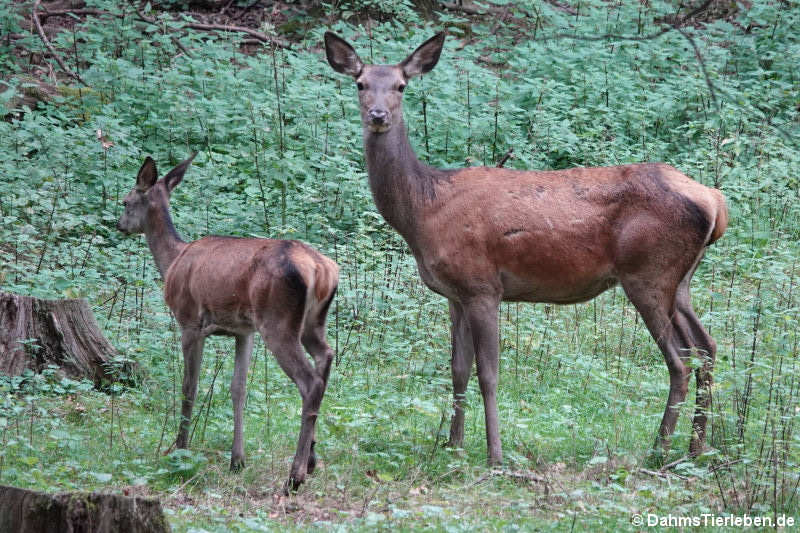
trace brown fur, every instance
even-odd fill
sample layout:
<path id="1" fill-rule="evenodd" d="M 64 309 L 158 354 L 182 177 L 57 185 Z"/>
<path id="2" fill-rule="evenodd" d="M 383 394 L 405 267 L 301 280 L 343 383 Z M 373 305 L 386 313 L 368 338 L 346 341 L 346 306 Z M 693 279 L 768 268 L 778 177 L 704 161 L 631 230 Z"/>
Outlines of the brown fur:
<path id="1" fill-rule="evenodd" d="M 184 366 L 182 417 L 175 446 L 185 449 L 196 394 L 204 340 L 209 335 L 230 335 L 236 337 L 236 356 L 231 391 L 234 407 L 234 436 L 231 457 L 231 470 L 239 470 L 244 464 L 243 429 L 243 408 L 247 375 L 253 344 L 253 332 L 258 331 L 286 373 L 297 385 L 303 400 L 300 437 L 286 489 L 296 489 L 316 464 L 314 453 L 314 429 L 318 411 L 326 386 L 333 354 L 325 339 L 325 325 L 328 309 L 338 284 L 338 265 L 307 245 L 298 241 L 210 236 L 188 243 L 182 241 L 175 230 L 169 214 L 169 194 L 180 181 L 193 156 L 158 181 L 155 164 L 149 157 L 138 174 L 136 187 L 126 196 L 124 212 L 118 224 L 120 230 L 130 233 L 144 233 L 159 269 L 164 277 L 164 298 L 181 328 Z M 315 366 L 310 364 L 304 352 L 303 347 L 314 357 Z"/>
<path id="2" fill-rule="evenodd" d="M 697 405 L 690 451 L 695 454 L 704 447 L 706 412 L 710 404 L 711 369 L 717 347 L 692 311 L 688 284 L 707 246 L 722 236 L 729 219 L 723 196 L 665 164 L 639 164 L 597 168 L 576 168 L 558 171 L 521 171 L 482 167 L 448 170 L 434 169 L 419 161 L 408 143 L 403 119 L 402 89 L 410 78 L 434 68 L 445 38 L 442 33 L 424 43 L 399 65 L 364 65 L 351 46 L 333 33 L 325 33 L 327 60 L 336 71 L 352 76 L 357 83 L 370 188 L 380 213 L 405 239 L 414 254 L 421 277 L 429 288 L 447 297 L 450 302 L 454 409 L 449 444 L 460 447 L 463 437 L 463 399 L 474 359 L 484 403 L 489 461 L 496 464 L 502 460 L 496 402 L 498 358 L 498 307 L 501 300 L 564 303 L 584 302 L 619 282 L 641 315 L 664 356 L 670 375 L 670 393 L 657 440 L 666 451 L 677 417 L 676 405 L 685 399 L 689 373 L 688 358 L 694 352 L 705 361 L 696 371 L 698 386 Z"/>

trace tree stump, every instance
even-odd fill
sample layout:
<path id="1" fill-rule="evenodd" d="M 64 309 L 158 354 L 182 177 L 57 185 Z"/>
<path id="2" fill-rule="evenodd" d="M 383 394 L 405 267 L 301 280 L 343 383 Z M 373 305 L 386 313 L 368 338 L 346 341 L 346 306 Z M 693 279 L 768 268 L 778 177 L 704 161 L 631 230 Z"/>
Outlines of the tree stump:
<path id="1" fill-rule="evenodd" d="M 98 386 L 128 378 L 136 371 L 133 362 L 116 358 L 118 353 L 102 334 L 86 299 L 46 300 L 9 293 L 0 292 L 0 372 L 10 376 L 19 375 L 27 368 L 39 373 L 49 365 L 57 365 L 65 375 L 74 379 L 88 378 Z"/>
<path id="2" fill-rule="evenodd" d="M 20 533 L 55 533 L 70 532 L 93 533 L 166 533 L 170 531 L 158 500 L 99 493 L 73 493 L 49 494 L 7 486 L 0 486 L 0 531 Z"/>

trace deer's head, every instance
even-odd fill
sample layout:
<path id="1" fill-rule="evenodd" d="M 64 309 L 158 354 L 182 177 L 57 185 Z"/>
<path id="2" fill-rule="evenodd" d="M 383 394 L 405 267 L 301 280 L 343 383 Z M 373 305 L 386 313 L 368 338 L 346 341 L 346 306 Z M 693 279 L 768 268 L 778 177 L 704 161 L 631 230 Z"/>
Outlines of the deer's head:
<path id="1" fill-rule="evenodd" d="M 169 207 L 169 197 L 173 189 L 181 182 L 186 170 L 196 155 L 196 151 L 193 155 L 175 167 L 159 181 L 155 162 L 149 155 L 145 160 L 138 173 L 135 186 L 123 199 L 124 210 L 117 224 L 117 228 L 121 231 L 129 234 L 142 233 L 146 231 L 148 218 L 152 207 L 157 206 Z"/>
<path id="2" fill-rule="evenodd" d="M 361 117 L 363 126 L 373 133 L 382 133 L 388 131 L 395 125 L 402 122 L 402 93 L 411 78 L 428 72 L 433 69 L 439 59 L 445 38 L 445 32 L 439 33 L 422 44 L 401 63 L 394 65 L 365 65 L 350 44 L 340 37 L 331 32 L 326 32 L 324 37 L 328 62 L 335 71 L 351 76 L 355 80 L 358 91 Z"/>

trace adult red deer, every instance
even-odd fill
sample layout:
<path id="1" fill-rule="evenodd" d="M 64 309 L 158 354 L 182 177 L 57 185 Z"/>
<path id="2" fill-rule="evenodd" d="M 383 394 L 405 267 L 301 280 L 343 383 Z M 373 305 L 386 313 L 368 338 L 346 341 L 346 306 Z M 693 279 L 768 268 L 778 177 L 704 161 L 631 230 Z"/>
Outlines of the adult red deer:
<path id="1" fill-rule="evenodd" d="M 138 174 L 134 188 L 123 199 L 124 210 L 117 228 L 126 233 L 144 233 L 158 268 L 164 280 L 164 298 L 180 326 L 184 363 L 182 415 L 175 446 L 186 449 L 191 416 L 196 394 L 205 338 L 209 335 L 226 335 L 236 337 L 234 370 L 231 385 L 234 419 L 234 431 L 230 469 L 236 472 L 244 466 L 243 413 L 247 374 L 253 346 L 253 332 L 258 331 L 286 374 L 295 382 L 302 398 L 301 428 L 297 448 L 285 490 L 295 490 L 315 468 L 314 427 L 328 379 L 333 353 L 325 338 L 326 316 L 338 285 L 338 265 L 306 244 L 297 241 L 210 236 L 188 243 L 181 240 L 172 222 L 169 210 L 170 193 L 181 181 L 196 153 L 159 179 L 154 160 L 147 157 Z M 302 347 L 313 356 L 315 364 L 311 365 Z"/>
<path id="2" fill-rule="evenodd" d="M 705 362 L 696 369 L 698 392 L 689 452 L 696 454 L 703 450 L 716 345 L 691 308 L 689 282 L 707 246 L 721 237 L 727 225 L 727 211 L 722 193 L 699 184 L 666 164 L 637 164 L 598 168 L 575 168 L 557 171 L 521 171 L 482 167 L 442 170 L 420 163 L 407 139 L 402 110 L 402 92 L 411 78 L 430 71 L 437 63 L 446 37 L 442 32 L 427 41 L 397 65 L 366 65 L 348 43 L 330 31 L 325 34 L 326 58 L 335 71 L 353 77 L 358 90 L 368 177 L 374 200 L 384 219 L 403 236 L 415 257 L 422 280 L 431 289 L 449 299 L 451 325 L 454 406 L 449 444 L 459 448 L 463 441 L 463 399 L 474 358 L 484 405 L 489 463 L 502 462 L 496 402 L 498 363 L 498 309 L 501 301 L 526 301 L 565 304 L 587 301 L 619 282 L 643 319 L 664 356 L 670 375 L 670 391 L 657 442 L 667 452 L 678 414 L 676 406 L 685 400 L 691 370 L 687 364 L 691 353 L 701 354 Z"/>

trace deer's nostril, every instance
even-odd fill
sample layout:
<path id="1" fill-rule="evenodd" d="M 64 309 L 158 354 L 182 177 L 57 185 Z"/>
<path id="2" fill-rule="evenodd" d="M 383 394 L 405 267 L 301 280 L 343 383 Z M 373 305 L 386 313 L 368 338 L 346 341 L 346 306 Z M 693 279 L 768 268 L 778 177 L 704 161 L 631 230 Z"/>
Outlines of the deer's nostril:
<path id="1" fill-rule="evenodd" d="M 375 109 L 369 111 L 369 117 L 372 122 L 376 124 L 381 124 L 385 123 L 388 116 L 388 112 L 384 110 Z"/>

